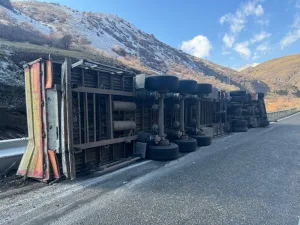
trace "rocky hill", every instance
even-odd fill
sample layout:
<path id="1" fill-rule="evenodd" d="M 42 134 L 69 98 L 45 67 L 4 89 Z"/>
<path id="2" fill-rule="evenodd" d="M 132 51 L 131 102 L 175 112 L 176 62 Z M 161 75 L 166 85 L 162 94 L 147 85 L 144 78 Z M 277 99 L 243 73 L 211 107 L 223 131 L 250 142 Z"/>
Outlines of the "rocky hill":
<path id="1" fill-rule="evenodd" d="M 246 89 L 252 92 L 266 92 L 275 100 L 279 96 L 288 96 L 293 98 L 299 96 L 298 67 L 291 66 L 289 60 L 285 61 L 287 66 L 281 71 L 280 62 L 274 61 L 274 64 L 278 63 L 277 67 L 266 67 L 262 64 L 256 67 L 247 69 L 240 72 L 187 54 L 160 41 L 152 34 L 146 33 L 116 15 L 102 13 L 82 12 L 54 3 L 21 1 L 11 2 L 7 0 L 0 0 L 0 114 L 4 116 L 0 123 L 0 130 L 12 130 L 12 134 L 26 132 L 24 84 L 22 64 L 43 56 L 48 57 L 50 53 L 52 58 L 60 60 L 64 57 L 70 57 L 74 59 L 87 58 L 120 66 L 132 67 L 138 70 L 152 74 L 168 73 L 177 75 L 182 78 L 193 79 L 203 83 L 211 83 L 218 88 L 226 90 Z M 276 71 L 278 79 L 272 76 L 272 71 Z"/>
<path id="2" fill-rule="evenodd" d="M 284 96 L 291 96 L 300 97 L 300 54 L 294 54 L 296 55 L 291 55 L 271 60 L 258 65 L 255 67 L 250 67 L 242 71 L 241 70 L 241 75 L 248 78 L 250 77 L 256 80 L 262 81 L 267 84 L 270 89 L 270 93 L 279 95 Z"/>
<path id="3" fill-rule="evenodd" d="M 75 51 L 84 51 L 107 56 L 118 60 L 124 64 L 156 73 L 171 73 L 179 75 L 186 78 L 192 78 L 202 82 L 207 82 L 212 83 L 220 88 L 230 90 L 243 87 L 235 80 L 235 76 L 231 76 L 235 71 L 228 68 L 226 72 L 220 70 L 218 65 L 207 66 L 207 61 L 196 58 L 157 40 L 153 34 L 146 33 L 119 17 L 114 15 L 101 13 L 82 12 L 57 4 L 38 2 L 19 1 L 13 2 L 14 10 L 10 10 L 4 7 L 0 8 L 0 29 L 10 32 L 3 32 L 0 36 L 4 39 L 14 41 L 24 41 L 35 44 L 68 49 Z M 228 85 L 228 76 L 232 77 L 231 85 Z M 248 83 L 253 83 L 250 79 Z M 15 30 L 18 26 L 19 30 Z"/>

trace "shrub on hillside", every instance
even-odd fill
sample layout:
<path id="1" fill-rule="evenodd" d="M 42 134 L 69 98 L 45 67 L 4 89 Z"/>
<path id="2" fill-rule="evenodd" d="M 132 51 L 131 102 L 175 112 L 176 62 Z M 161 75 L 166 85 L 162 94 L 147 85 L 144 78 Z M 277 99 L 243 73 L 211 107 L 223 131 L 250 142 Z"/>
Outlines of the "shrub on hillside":
<path id="1" fill-rule="evenodd" d="M 34 44 L 41 45 L 47 45 L 51 44 L 51 41 L 49 37 L 37 32 L 34 32 L 29 30 L 25 30 L 19 27 L 20 26 L 8 25 L 0 24 L 0 30 L 1 30 L 0 34 L 0 38 L 5 39 L 10 41 L 27 42 Z"/>
<path id="2" fill-rule="evenodd" d="M 112 51 L 113 51 L 119 55 L 122 56 L 126 56 L 127 54 L 127 52 L 122 48 L 117 45 L 114 45 L 112 49 Z"/>

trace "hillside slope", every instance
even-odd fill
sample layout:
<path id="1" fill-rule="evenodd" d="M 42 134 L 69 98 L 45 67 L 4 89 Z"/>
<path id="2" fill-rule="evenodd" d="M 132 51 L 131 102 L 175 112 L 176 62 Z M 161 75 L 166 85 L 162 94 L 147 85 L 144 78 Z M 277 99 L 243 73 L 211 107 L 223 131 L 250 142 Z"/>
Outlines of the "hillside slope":
<path id="1" fill-rule="evenodd" d="M 286 95 L 300 97 L 300 54 L 294 54 L 296 55 L 291 55 L 271 60 L 258 65 L 258 66 L 244 70 L 240 73 L 243 77 L 252 78 L 267 83 L 270 89 L 270 94 Z"/>
<path id="2" fill-rule="evenodd" d="M 191 78 L 203 82 L 209 82 L 220 88 L 228 90 L 232 90 L 243 87 L 232 74 L 236 72 L 228 68 L 226 73 L 218 69 L 218 66 L 212 63 L 213 66 L 208 67 L 206 61 L 198 58 L 196 58 L 157 40 L 153 34 L 149 34 L 142 31 L 126 21 L 114 15 L 102 13 L 82 12 L 57 4 L 37 2 L 19 1 L 12 3 L 16 11 L 10 11 L 6 8 L 1 11 L 5 14 L 0 21 L 5 27 L 17 26 L 27 31 L 33 31 L 38 40 L 44 45 L 57 46 L 57 39 L 60 39 L 66 35 L 71 35 L 72 39 L 70 45 L 66 46 L 71 50 L 92 52 L 95 54 L 102 54 L 116 59 L 127 65 L 150 71 L 154 73 L 172 73 L 180 76 L 184 78 Z M 252 88 L 253 79 L 249 80 L 244 78 Z M 232 77 L 231 85 L 228 84 L 228 77 Z M 34 43 L 33 39 L 30 43 Z"/>
<path id="3" fill-rule="evenodd" d="M 9 137 L 20 133 L 26 135 L 26 126 L 24 81 L 22 69 L 22 65 L 37 58 L 50 56 L 56 60 L 61 60 L 65 57 L 69 57 L 75 60 L 86 58 L 119 66 L 131 67 L 137 70 L 151 74 L 170 73 L 186 79 L 193 79 L 203 83 L 210 83 L 219 88 L 225 90 L 246 89 L 252 92 L 264 92 L 271 96 L 268 100 L 270 104 L 276 103 L 281 95 L 279 109 L 294 107 L 295 97 L 299 96 L 299 63 L 297 55 L 284 61 L 275 61 L 270 64 L 264 63 L 256 67 L 238 72 L 232 69 L 218 65 L 210 61 L 191 56 L 156 39 L 154 35 L 142 31 L 118 16 L 102 13 L 82 12 L 54 3 L 18 1 L 11 4 L 9 0 L 0 0 L 0 113 L 3 118 L 0 122 L 0 131 L 12 132 Z M 278 76 L 273 76 L 275 71 Z M 283 62 L 285 66 L 281 68 Z"/>

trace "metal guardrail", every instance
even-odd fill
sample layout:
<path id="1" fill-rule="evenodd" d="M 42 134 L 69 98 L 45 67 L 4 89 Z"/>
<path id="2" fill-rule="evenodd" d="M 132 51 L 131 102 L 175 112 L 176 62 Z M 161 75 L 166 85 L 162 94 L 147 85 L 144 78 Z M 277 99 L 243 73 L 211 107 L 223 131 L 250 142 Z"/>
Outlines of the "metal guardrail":
<path id="1" fill-rule="evenodd" d="M 285 110 L 275 112 L 267 113 L 269 121 L 272 122 L 276 121 L 277 120 L 294 114 L 298 112 L 300 112 L 300 108 L 295 108 L 291 109 Z"/>
<path id="2" fill-rule="evenodd" d="M 27 138 L 22 138 L 20 139 L 16 139 L 6 140 L 0 141 L 0 174 L 9 168 L 17 169 L 23 154 L 25 152 L 27 144 Z"/>

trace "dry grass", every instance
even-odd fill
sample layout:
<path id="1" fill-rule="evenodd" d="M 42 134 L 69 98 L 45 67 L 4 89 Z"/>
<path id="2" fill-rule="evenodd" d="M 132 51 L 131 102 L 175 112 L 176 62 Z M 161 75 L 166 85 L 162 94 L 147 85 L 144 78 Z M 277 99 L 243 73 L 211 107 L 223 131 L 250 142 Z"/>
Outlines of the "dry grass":
<path id="1" fill-rule="evenodd" d="M 300 106 L 300 98 L 296 98 L 282 97 L 270 98 L 268 97 L 265 99 L 266 103 L 266 107 L 268 112 L 273 112 L 278 111 L 295 108 L 299 108 Z"/>
<path id="2" fill-rule="evenodd" d="M 240 72 L 243 77 L 250 77 L 267 83 L 270 88 L 270 92 L 277 93 L 281 91 L 288 94 L 295 94 L 297 88 L 300 89 L 300 54 L 296 54 L 278 58 L 274 59 L 261 64 L 253 68 L 249 68 Z"/>

